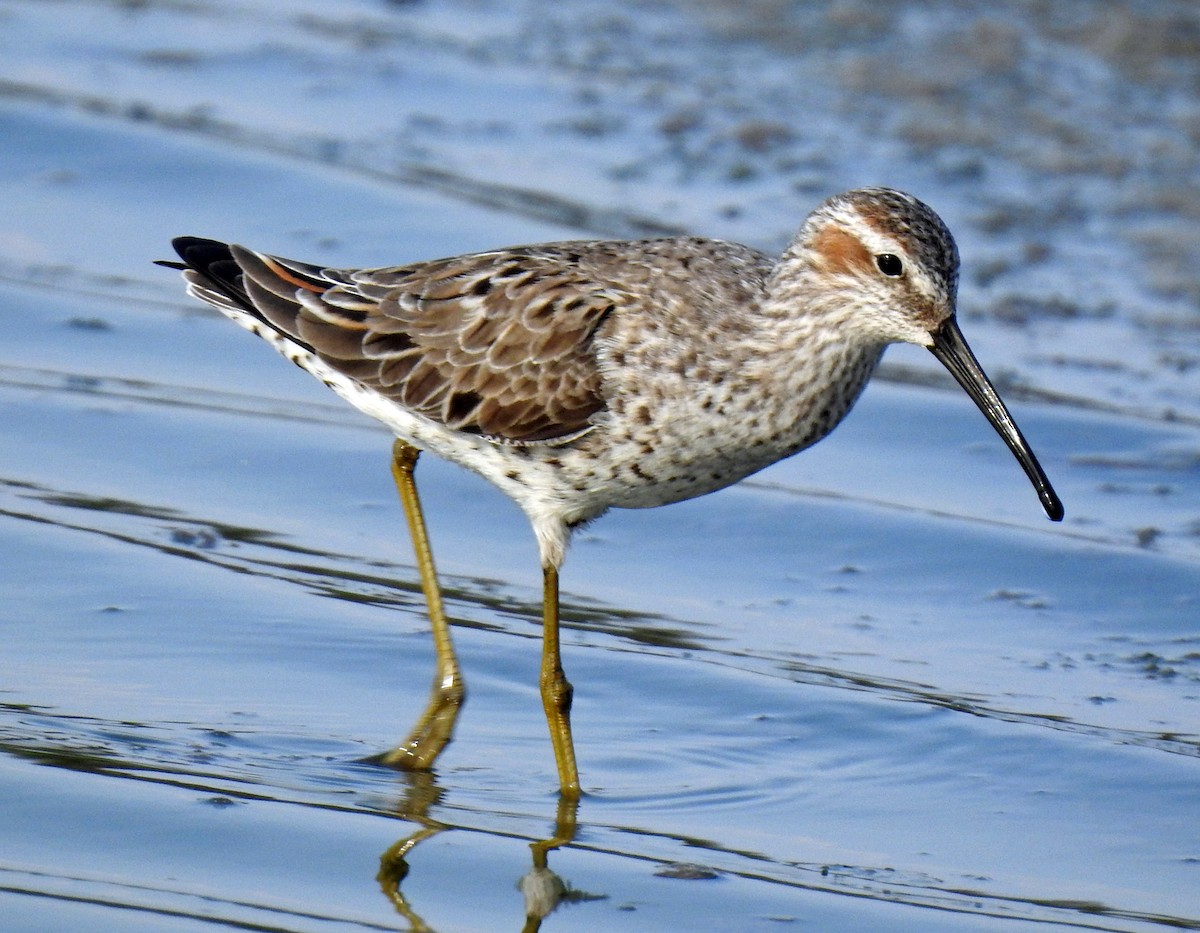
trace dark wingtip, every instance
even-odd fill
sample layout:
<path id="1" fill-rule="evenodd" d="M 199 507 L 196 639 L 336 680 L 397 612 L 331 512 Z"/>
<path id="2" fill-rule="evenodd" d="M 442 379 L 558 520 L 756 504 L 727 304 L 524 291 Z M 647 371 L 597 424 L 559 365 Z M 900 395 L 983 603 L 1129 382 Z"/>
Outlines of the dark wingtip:
<path id="1" fill-rule="evenodd" d="M 190 236 L 179 236 L 170 242 L 182 261 L 160 260 L 157 264 L 184 272 L 191 270 L 200 275 L 213 287 L 244 308 L 257 316 L 261 316 L 246 293 L 242 283 L 242 270 L 234 257 L 229 244 L 212 239 Z"/>
<path id="2" fill-rule="evenodd" d="M 172 239 L 171 244 L 182 262 L 171 260 L 153 260 L 154 264 L 179 271 L 191 269 L 207 273 L 212 265 L 233 258 L 228 244 L 211 239 L 189 236 L 180 236 Z"/>
<path id="3" fill-rule="evenodd" d="M 186 267 L 205 272 L 216 263 L 233 259 L 229 244 L 212 239 L 189 236 L 181 236 L 172 239 L 172 246 L 183 261 Z"/>

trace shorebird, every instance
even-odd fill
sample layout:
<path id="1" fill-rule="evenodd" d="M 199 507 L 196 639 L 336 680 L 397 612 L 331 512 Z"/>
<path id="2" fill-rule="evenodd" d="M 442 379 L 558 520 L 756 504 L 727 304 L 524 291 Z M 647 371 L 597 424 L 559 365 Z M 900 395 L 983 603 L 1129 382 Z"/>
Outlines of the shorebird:
<path id="1" fill-rule="evenodd" d="M 410 528 L 438 655 L 434 697 L 411 736 L 381 759 L 396 766 L 428 768 L 448 740 L 463 692 L 413 475 L 419 452 L 426 449 L 483 475 L 520 506 L 533 526 L 543 570 L 543 645 L 540 686 L 563 797 L 580 795 L 569 715 L 572 693 L 560 659 L 558 577 L 572 532 L 613 507 L 650 508 L 714 492 L 816 443 L 832 431 L 857 400 L 889 343 L 906 342 L 928 348 L 975 401 L 1027 473 L 1050 520 L 1061 520 L 1064 509 L 1039 463 L 961 334 L 955 318 L 959 257 L 953 237 L 936 212 L 912 196 L 887 188 L 862 188 L 831 197 L 813 210 L 779 259 L 735 243 L 695 237 L 618 241 L 575 241 L 516 247 L 386 268 L 336 270 L 207 239 L 180 237 L 174 245 L 189 294 L 214 306 L 394 432 L 392 468 Z"/>

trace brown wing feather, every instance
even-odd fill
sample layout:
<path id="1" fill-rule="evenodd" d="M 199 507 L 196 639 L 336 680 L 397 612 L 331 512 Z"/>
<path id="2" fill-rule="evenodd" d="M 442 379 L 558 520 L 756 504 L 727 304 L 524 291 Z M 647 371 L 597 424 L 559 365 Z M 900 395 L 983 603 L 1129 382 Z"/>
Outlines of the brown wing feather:
<path id="1" fill-rule="evenodd" d="M 455 429 L 516 443 L 558 440 L 587 429 L 604 405 L 593 346 L 596 331 L 623 296 L 587 277 L 571 244 L 472 255 L 396 268 L 352 271 L 328 270 L 231 246 L 229 251 L 243 274 L 237 286 L 268 323 L 310 347 L 333 367 L 412 410 Z"/>

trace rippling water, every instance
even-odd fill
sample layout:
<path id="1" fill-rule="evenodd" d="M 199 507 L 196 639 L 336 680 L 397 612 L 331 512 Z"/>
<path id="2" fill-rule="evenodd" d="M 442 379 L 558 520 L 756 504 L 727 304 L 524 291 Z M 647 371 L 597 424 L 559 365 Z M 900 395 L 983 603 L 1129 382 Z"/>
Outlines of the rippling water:
<path id="1" fill-rule="evenodd" d="M 1004 24 L 949 5 L 932 21 L 911 7 L 752 5 L 740 20 L 719 5 L 505 6 L 466 2 L 8 2 L 0 2 L 0 204 L 0 634 L 0 912 L 5 930 L 484 930 L 543 928 L 550 930 L 1139 930 L 1200 928 L 1200 433 L 1195 355 L 1194 171 L 1196 15 L 1188 5 L 1113 6 L 1107 26 L 1061 11 L 1038 20 L 1015 5 Z M 964 327 L 1064 498 L 1068 521 L 1051 526 L 1016 466 L 975 410 L 917 350 L 895 350 L 853 414 L 828 442 L 729 491 L 664 509 L 614 513 L 581 534 L 564 572 L 565 665 L 576 687 L 575 734 L 586 795 L 577 808 L 561 806 L 537 690 L 540 574 L 524 517 L 486 484 L 444 463 L 421 461 L 422 490 L 470 696 L 436 774 L 401 776 L 365 761 L 403 735 L 426 701 L 432 659 L 418 582 L 387 468 L 388 437 L 242 332 L 183 298 L 175 277 L 148 265 L 177 233 L 211 234 L 330 263 L 389 263 L 514 242 L 679 228 L 773 244 L 822 196 L 842 186 L 882 181 L 911 188 L 948 216 L 964 248 Z M 941 53 L 956 83 L 948 89 L 924 65 L 880 73 L 912 50 Z M 945 137 L 955 113 L 978 113 L 959 140 Z M 1034 77 L 1042 95 L 1014 104 Z"/>

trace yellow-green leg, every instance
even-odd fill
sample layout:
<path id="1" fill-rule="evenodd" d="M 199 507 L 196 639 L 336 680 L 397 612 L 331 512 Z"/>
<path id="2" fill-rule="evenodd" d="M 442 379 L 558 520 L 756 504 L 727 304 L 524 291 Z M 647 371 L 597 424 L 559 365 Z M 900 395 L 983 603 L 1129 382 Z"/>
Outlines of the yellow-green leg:
<path id="1" fill-rule="evenodd" d="M 413 544 L 435 645 L 436 669 L 428 706 L 405 741 L 379 758 L 382 763 L 407 770 L 424 770 L 430 768 L 451 739 L 458 712 L 465 699 L 465 691 L 445 614 L 414 475 L 419 449 L 397 438 L 393 447 L 392 472 L 402 503 Z"/>
<path id="2" fill-rule="evenodd" d="M 557 568 L 544 566 L 543 609 L 543 650 L 540 677 L 540 689 L 560 780 L 560 789 L 562 796 L 574 801 L 581 795 L 569 716 L 572 700 L 573 688 L 566 678 L 561 663 L 559 636 L 559 593 Z"/>

